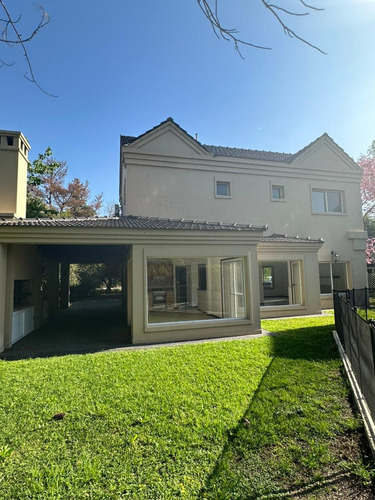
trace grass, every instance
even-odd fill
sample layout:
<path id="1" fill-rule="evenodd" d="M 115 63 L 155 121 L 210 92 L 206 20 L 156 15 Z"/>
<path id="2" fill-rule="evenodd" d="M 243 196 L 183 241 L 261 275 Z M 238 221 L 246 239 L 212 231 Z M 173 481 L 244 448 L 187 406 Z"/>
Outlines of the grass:
<path id="1" fill-rule="evenodd" d="M 9 362 L 0 361 L 1 398 L 0 403 L 0 490 L 2 499 L 170 499 L 181 498 L 250 499 L 294 489 L 341 474 L 353 472 L 370 482 L 371 473 L 357 447 L 363 433 L 360 419 L 353 412 L 348 400 L 349 391 L 341 373 L 341 366 L 332 337 L 332 317 L 263 322 L 265 328 L 282 333 L 275 337 L 143 350 Z M 65 412 L 63 420 L 53 420 L 53 414 Z"/>

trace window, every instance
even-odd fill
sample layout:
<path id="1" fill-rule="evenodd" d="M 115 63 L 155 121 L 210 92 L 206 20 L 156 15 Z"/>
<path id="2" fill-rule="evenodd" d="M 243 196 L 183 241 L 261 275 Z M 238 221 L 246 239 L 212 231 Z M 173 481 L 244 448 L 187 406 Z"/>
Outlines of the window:
<path id="1" fill-rule="evenodd" d="M 216 197 L 230 197 L 231 195 L 231 189 L 230 182 L 228 181 L 216 181 L 216 188 L 215 193 Z"/>
<path id="2" fill-rule="evenodd" d="M 188 322 L 197 321 L 231 319 L 247 319 L 247 302 L 245 290 L 245 274 L 244 257 L 213 257 L 199 258 L 177 257 L 175 258 L 147 258 L 147 287 L 148 325 L 163 323 Z"/>
<path id="3" fill-rule="evenodd" d="M 278 185 L 272 185 L 271 190 L 272 200 L 285 200 L 285 191 L 284 186 Z"/>
<path id="4" fill-rule="evenodd" d="M 344 213 L 343 200 L 343 193 L 340 191 L 313 189 L 312 192 L 312 209 L 313 213 L 321 214 L 324 213 Z"/>
<path id="5" fill-rule="evenodd" d="M 334 289 L 337 290 L 347 290 L 347 282 L 346 263 L 319 263 L 320 290 L 320 294 L 328 294 L 332 293 Z"/>
<path id="6" fill-rule="evenodd" d="M 7 145 L 9 146 L 13 146 L 14 144 L 14 137 L 12 136 L 7 136 Z"/>

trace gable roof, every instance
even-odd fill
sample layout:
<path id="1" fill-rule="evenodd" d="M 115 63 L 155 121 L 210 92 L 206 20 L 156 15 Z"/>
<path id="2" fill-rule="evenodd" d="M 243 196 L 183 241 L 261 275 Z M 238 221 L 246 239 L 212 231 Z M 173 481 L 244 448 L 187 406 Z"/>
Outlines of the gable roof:
<path id="1" fill-rule="evenodd" d="M 327 140 L 339 149 L 341 153 L 351 161 L 355 161 L 326 133 L 325 133 L 295 153 L 288 153 L 259 150 L 231 147 L 227 147 L 211 145 L 206 145 L 201 143 L 189 134 L 173 120 L 173 118 L 169 117 L 158 125 L 138 136 L 120 135 L 120 147 L 126 146 L 141 138 L 168 122 L 170 122 L 191 139 L 195 141 L 206 151 L 213 156 L 218 157 L 227 157 L 249 159 L 265 161 L 271 161 L 287 163 L 291 163 L 306 151 L 317 143 L 323 140 Z"/>

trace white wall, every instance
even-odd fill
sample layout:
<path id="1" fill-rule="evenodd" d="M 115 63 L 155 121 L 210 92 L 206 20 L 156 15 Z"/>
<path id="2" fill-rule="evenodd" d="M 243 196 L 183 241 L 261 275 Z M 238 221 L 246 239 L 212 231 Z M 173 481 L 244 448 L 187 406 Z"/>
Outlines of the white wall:
<path id="1" fill-rule="evenodd" d="M 213 157 L 203 152 L 199 155 L 198 146 L 194 140 L 189 153 L 186 136 L 182 144 L 181 133 L 176 131 L 177 137 L 172 134 L 173 125 L 169 125 L 168 133 L 157 135 L 154 148 L 152 134 L 146 144 L 132 147 L 123 148 L 123 162 L 127 171 L 127 185 L 125 214 L 245 223 L 260 225 L 268 224 L 269 228 L 266 234 L 276 233 L 304 237 L 309 236 L 313 239 L 323 238 L 325 242 L 319 252 L 319 261 L 331 262 L 331 250 L 340 254 L 340 261 L 349 263 L 353 273 L 351 279 L 354 286 L 361 287 L 366 285 L 366 269 L 364 249 L 366 235 L 363 230 L 360 195 L 360 169 L 328 138 L 324 138 L 298 156 L 291 164 L 276 162 L 266 162 L 224 157 Z M 312 214 L 311 193 L 313 188 L 343 191 L 345 209 L 343 214 Z M 217 180 L 229 181 L 231 185 L 231 198 L 215 198 L 215 184 Z M 271 184 L 284 186 L 285 201 L 271 201 Z M 178 138 L 181 146 L 179 153 Z"/>

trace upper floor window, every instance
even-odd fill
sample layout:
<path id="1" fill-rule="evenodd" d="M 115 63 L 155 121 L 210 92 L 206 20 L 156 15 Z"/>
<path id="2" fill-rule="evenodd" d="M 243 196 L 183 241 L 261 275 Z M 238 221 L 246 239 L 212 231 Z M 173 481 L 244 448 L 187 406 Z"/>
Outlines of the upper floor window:
<path id="1" fill-rule="evenodd" d="M 231 186 L 229 181 L 218 181 L 217 179 L 215 189 L 215 193 L 216 197 L 230 197 L 231 195 Z"/>
<path id="2" fill-rule="evenodd" d="M 272 184 L 271 189 L 272 200 L 285 200 L 285 191 L 284 186 L 278 185 L 273 185 Z"/>
<path id="3" fill-rule="evenodd" d="M 313 213 L 344 213 L 343 194 L 341 191 L 328 190 L 316 189 L 312 189 L 312 209 Z"/>

